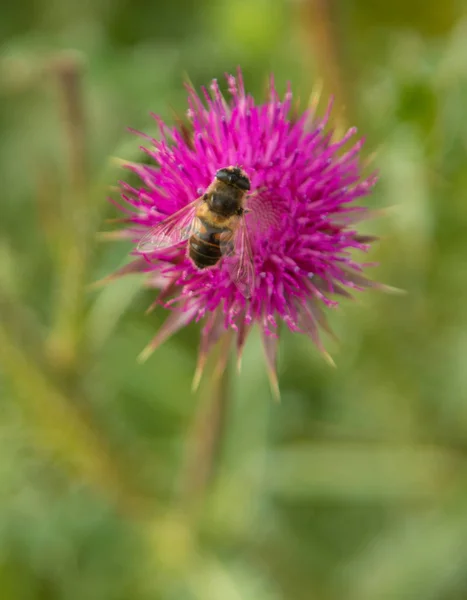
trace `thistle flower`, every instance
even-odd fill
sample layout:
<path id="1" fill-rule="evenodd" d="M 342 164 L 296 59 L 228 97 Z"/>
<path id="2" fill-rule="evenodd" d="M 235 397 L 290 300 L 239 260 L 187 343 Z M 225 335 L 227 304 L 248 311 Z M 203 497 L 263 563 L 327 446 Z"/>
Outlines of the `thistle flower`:
<path id="1" fill-rule="evenodd" d="M 320 328 L 331 334 L 323 308 L 337 306 L 337 297 L 351 297 L 350 291 L 380 286 L 369 281 L 362 273 L 363 266 L 354 260 L 354 250 L 367 251 L 374 237 L 357 234 L 353 224 L 368 216 L 368 209 L 353 205 L 354 201 L 369 194 L 376 180 L 376 175 L 362 176 L 360 155 L 363 139 L 349 144 L 357 132 L 352 127 L 339 140 L 328 125 L 331 102 L 321 118 L 316 115 L 316 100 L 300 115 L 293 107 L 290 86 L 281 101 L 271 78 L 268 97 L 264 104 L 256 104 L 254 98 L 245 92 L 240 68 L 236 77 L 227 75 L 229 100 L 224 97 L 216 80 L 200 95 L 188 84 L 188 125 L 179 119 L 177 127 L 170 127 L 154 114 L 160 133 L 158 140 L 144 135 L 150 146 L 143 149 L 151 159 L 151 164 L 126 164 L 141 180 L 139 188 L 120 182 L 124 205 L 118 205 L 127 215 L 128 228 L 121 233 L 137 242 L 148 230 L 204 193 L 218 170 L 232 164 L 241 167 L 251 180 L 251 194 L 246 203 L 252 214 L 247 215 L 255 275 L 255 287 L 249 298 L 245 297 L 232 281 L 222 260 L 213 269 L 197 270 L 187 255 L 185 243 L 142 256 L 135 250 L 136 259 L 114 275 L 138 271 L 147 273 L 148 285 L 161 290 L 155 302 L 172 310 L 170 315 L 142 354 L 144 359 L 167 338 L 192 321 L 204 321 L 194 385 L 198 384 L 209 351 L 227 330 L 235 332 L 239 364 L 247 335 L 255 323 L 261 330 L 269 376 L 274 390 L 278 391 L 276 364 L 279 325 L 282 321 L 292 331 L 306 334 L 330 362 L 320 337 Z"/>

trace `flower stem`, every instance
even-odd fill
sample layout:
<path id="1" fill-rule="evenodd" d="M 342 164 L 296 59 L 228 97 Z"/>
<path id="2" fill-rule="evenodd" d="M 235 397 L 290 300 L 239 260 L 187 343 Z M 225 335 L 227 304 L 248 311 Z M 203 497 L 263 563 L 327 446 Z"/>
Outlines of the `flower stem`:
<path id="1" fill-rule="evenodd" d="M 62 100 L 62 117 L 68 148 L 69 172 L 70 186 L 77 192 L 84 192 L 87 184 L 86 143 L 86 128 L 83 95 L 81 87 L 82 73 L 82 67 L 80 59 L 71 55 L 61 57 L 54 63 L 54 69 L 59 83 Z"/>
<path id="2" fill-rule="evenodd" d="M 81 87 L 82 73 L 81 61 L 73 55 L 58 56 L 51 64 L 50 71 L 58 82 L 61 99 L 62 118 L 68 150 L 68 184 L 60 212 L 60 238 L 56 254 L 57 266 L 57 293 L 55 315 L 55 322 L 50 335 L 48 346 L 51 361 L 58 369 L 69 375 L 76 371 L 79 358 L 83 324 L 86 276 L 92 237 L 90 208 L 87 196 L 89 194 L 87 176 L 84 101 Z"/>
<path id="3" fill-rule="evenodd" d="M 209 392 L 201 403 L 195 415 L 191 430 L 188 435 L 186 446 L 186 456 L 181 485 L 181 501 L 188 510 L 195 510 L 202 505 L 207 491 L 215 476 L 219 462 L 226 425 L 226 419 L 229 406 L 229 376 L 227 364 L 232 338 L 231 332 L 226 332 L 221 340 L 215 359 L 215 364 L 209 382 Z"/>
<path id="4" fill-rule="evenodd" d="M 345 64 L 342 37 L 338 21 L 338 7 L 335 0 L 301 0 L 299 14 L 302 36 L 307 48 L 306 57 L 312 58 L 306 63 L 312 62 L 319 75 L 324 81 L 325 86 L 334 96 L 339 114 L 343 112 L 352 114 L 352 100 L 347 84 L 345 74 L 349 70 Z"/>

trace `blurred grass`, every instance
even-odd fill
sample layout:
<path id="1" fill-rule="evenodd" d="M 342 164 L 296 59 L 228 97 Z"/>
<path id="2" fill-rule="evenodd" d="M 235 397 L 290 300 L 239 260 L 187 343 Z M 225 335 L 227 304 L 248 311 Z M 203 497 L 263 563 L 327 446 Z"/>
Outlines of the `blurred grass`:
<path id="1" fill-rule="evenodd" d="M 3 190 L 0 212 L 0 584 L 1 598 L 12 599 L 311 600 L 463 600 L 467 593 L 467 383 L 464 357 L 467 349 L 465 253 L 466 191 L 467 13 L 461 1 L 374 3 L 370 1 L 204 0 L 200 2 L 51 2 L 27 0 L 3 6 L 0 26 L 0 175 Z M 249 90 L 259 97 L 271 70 L 281 90 L 288 79 L 303 101 L 319 78 L 337 98 L 337 118 L 359 125 L 382 176 L 370 203 L 376 207 L 396 205 L 388 216 L 363 226 L 383 238 L 370 257 L 380 263 L 373 277 L 409 291 L 403 298 L 369 293 L 329 316 L 341 342 L 328 342 L 339 368 L 330 370 L 307 340 L 285 331 L 281 341 L 279 367 L 282 404 L 273 404 L 257 332 L 248 341 L 240 377 L 231 372 L 214 409 L 223 413 L 220 439 L 212 438 L 209 378 L 196 396 L 190 393 L 200 329 L 193 324 L 162 346 L 144 366 L 135 360 L 165 318 L 163 309 L 143 316 L 154 296 L 135 275 L 90 292 L 88 285 L 126 262 L 129 244 L 95 244 L 95 234 L 114 213 L 105 196 L 121 175 L 109 156 L 137 160 L 139 141 L 126 132 L 127 126 L 151 131 L 150 110 L 170 119 L 170 106 L 184 110 L 183 72 L 198 86 L 235 68 L 241 63 Z M 196 456 L 210 457 L 204 466 Z"/>

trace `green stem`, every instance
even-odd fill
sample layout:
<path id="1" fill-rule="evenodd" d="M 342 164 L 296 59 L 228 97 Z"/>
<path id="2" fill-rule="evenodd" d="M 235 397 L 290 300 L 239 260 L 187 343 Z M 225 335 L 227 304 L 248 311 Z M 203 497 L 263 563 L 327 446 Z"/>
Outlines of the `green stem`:
<path id="1" fill-rule="evenodd" d="M 71 376 L 77 371 L 83 334 L 83 325 L 87 268 L 93 234 L 90 225 L 93 221 L 90 211 L 89 193 L 87 178 L 84 103 L 81 87 L 82 73 L 81 61 L 71 55 L 61 57 L 52 64 L 51 70 L 58 82 L 61 96 L 62 118 L 68 149 L 68 171 L 69 183 L 61 209 L 60 228 L 61 236 L 56 255 L 58 265 L 57 272 L 57 291 L 55 321 L 48 342 L 50 360 L 57 369 Z"/>
<path id="2" fill-rule="evenodd" d="M 344 57 L 344 50 L 342 40 L 342 33 L 339 29 L 337 3 L 333 0 L 301 0 L 299 14 L 300 26 L 307 51 L 305 55 L 306 66 L 313 66 L 317 69 L 319 77 L 323 79 L 327 92 L 333 95 L 336 101 L 337 114 L 339 115 L 343 112 L 352 114 L 352 99 L 346 82 L 348 78 L 344 75 L 348 70 Z"/>
<path id="3" fill-rule="evenodd" d="M 186 457 L 181 486 L 181 499 L 188 509 L 196 509 L 202 506 L 204 498 L 210 485 L 215 477 L 221 453 L 226 426 L 226 419 L 229 406 L 229 377 L 227 364 L 232 338 L 231 333 L 227 332 L 221 341 L 215 360 L 215 364 L 209 382 L 209 391 L 200 405 L 195 415 L 191 430 L 188 435 Z"/>

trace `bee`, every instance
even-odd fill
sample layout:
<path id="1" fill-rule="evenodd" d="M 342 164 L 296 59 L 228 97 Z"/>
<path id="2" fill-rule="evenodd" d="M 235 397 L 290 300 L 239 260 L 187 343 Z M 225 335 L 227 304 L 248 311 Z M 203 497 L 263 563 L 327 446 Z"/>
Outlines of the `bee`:
<path id="1" fill-rule="evenodd" d="M 251 187 L 250 180 L 243 170 L 234 166 L 228 166 L 217 171 L 214 179 L 203 195 L 156 225 L 144 235 L 137 246 L 137 250 L 144 254 L 174 246 L 182 242 L 187 242 L 187 254 L 196 268 L 202 270 L 215 267 L 222 258 L 231 278 L 245 297 L 249 298 L 254 287 L 255 274 L 250 239 L 245 217 L 248 211 L 245 207 L 246 197 Z"/>

